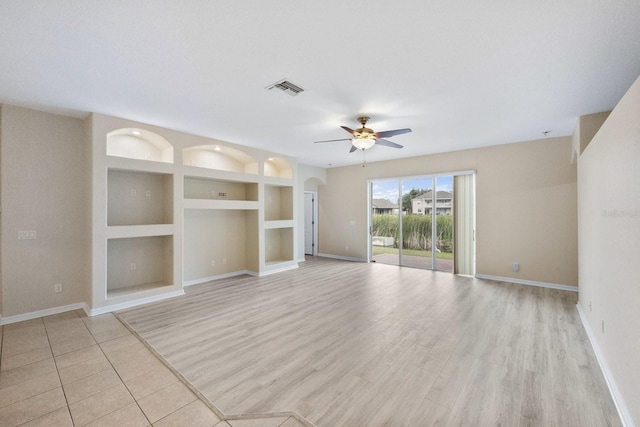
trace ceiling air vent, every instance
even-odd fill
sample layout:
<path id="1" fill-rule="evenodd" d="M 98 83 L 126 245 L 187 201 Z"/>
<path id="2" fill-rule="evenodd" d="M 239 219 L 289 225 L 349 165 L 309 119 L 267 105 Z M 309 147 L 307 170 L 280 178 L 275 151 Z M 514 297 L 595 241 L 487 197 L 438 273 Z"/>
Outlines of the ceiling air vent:
<path id="1" fill-rule="evenodd" d="M 291 82 L 286 79 L 284 79 L 270 85 L 265 89 L 270 90 L 276 88 L 292 96 L 295 96 L 300 93 L 304 91 L 304 89 L 297 85 Z"/>

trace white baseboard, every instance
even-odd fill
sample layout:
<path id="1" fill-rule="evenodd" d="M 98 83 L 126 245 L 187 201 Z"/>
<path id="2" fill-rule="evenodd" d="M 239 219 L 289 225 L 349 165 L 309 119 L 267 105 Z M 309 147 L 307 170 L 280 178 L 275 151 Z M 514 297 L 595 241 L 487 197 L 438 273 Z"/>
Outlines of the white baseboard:
<path id="1" fill-rule="evenodd" d="M 617 384 L 604 356 L 595 338 L 595 336 L 587 320 L 586 314 L 578 302 L 576 306 L 583 325 L 595 354 L 598 362 L 619 415 L 622 422 L 625 427 L 635 427 L 635 424 L 628 410 L 622 395 L 618 389 Z"/>
<path id="2" fill-rule="evenodd" d="M 342 260 L 356 262 L 368 262 L 368 260 L 367 259 L 351 257 L 342 256 L 323 253 L 318 253 L 318 255 L 316 256 Z"/>
<path id="3" fill-rule="evenodd" d="M 267 270 L 260 273 L 256 273 L 257 277 L 262 277 L 282 272 L 298 268 L 298 266 L 297 262 L 293 264 L 278 268 L 274 268 L 273 270 Z"/>
<path id="4" fill-rule="evenodd" d="M 177 291 L 169 292 L 157 295 L 124 302 L 110 305 L 94 309 L 90 309 L 89 314 L 91 316 L 95 316 L 101 314 L 133 307 L 174 297 L 181 296 L 185 294 L 183 290 L 179 290 Z"/>
<path id="5" fill-rule="evenodd" d="M 246 270 L 239 271 L 213 276 L 197 279 L 192 280 L 183 282 L 183 287 L 186 287 L 216 280 L 224 279 L 238 276 L 247 274 L 255 276 L 257 273 Z"/>
<path id="6" fill-rule="evenodd" d="M 497 276 L 481 274 L 476 274 L 475 277 L 481 279 L 491 280 L 525 285 L 541 287 L 549 288 L 574 292 L 578 292 L 578 287 L 576 286 L 566 285 L 535 281 L 519 279 L 514 278 Z"/>
<path id="7" fill-rule="evenodd" d="M 52 315 L 75 310 L 82 309 L 89 315 L 90 310 L 88 306 L 85 302 L 82 302 L 56 307 L 22 314 L 0 318 L 0 325 L 4 325 L 19 322 Z"/>

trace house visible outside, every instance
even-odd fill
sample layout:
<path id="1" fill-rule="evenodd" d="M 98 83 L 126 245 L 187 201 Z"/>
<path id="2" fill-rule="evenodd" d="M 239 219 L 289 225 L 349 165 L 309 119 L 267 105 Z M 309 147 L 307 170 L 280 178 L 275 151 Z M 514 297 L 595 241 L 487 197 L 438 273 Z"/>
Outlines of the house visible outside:
<path id="1" fill-rule="evenodd" d="M 373 214 L 399 214 L 399 206 L 396 204 L 386 199 L 372 199 L 372 208 Z"/>
<path id="2" fill-rule="evenodd" d="M 431 214 L 433 209 L 432 190 L 427 190 L 416 197 L 411 199 L 411 208 L 413 214 L 423 215 L 427 215 Z M 452 215 L 453 199 L 453 193 L 446 191 L 436 191 L 436 215 Z"/>

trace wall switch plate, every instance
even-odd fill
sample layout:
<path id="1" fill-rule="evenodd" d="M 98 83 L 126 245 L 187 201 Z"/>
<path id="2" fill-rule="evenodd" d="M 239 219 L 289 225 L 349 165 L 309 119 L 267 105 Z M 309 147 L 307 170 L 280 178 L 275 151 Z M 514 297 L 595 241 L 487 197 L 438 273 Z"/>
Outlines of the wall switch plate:
<path id="1" fill-rule="evenodd" d="M 136 197 L 137 193 L 136 189 L 131 189 L 130 192 L 131 197 Z"/>
<path id="2" fill-rule="evenodd" d="M 518 272 L 519 270 L 519 263 L 513 263 L 512 265 L 512 269 L 514 272 Z"/>
<path id="3" fill-rule="evenodd" d="M 63 290 L 63 285 L 60 283 L 56 284 L 54 284 L 54 291 L 57 293 L 61 293 Z"/>
<path id="4" fill-rule="evenodd" d="M 145 193 L 146 197 L 151 197 L 151 192 L 150 190 L 146 190 Z"/>
<path id="5" fill-rule="evenodd" d="M 130 263 L 130 271 L 136 271 L 137 267 L 136 263 Z"/>
<path id="6" fill-rule="evenodd" d="M 18 235 L 18 240 L 35 240 L 36 238 L 36 231 L 34 230 L 19 230 Z"/>

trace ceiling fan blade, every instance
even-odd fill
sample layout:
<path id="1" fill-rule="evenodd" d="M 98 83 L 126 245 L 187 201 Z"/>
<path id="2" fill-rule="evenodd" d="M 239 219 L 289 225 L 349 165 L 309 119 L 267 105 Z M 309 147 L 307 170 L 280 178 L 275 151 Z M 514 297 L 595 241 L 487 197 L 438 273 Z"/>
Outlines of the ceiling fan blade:
<path id="1" fill-rule="evenodd" d="M 376 139 L 375 144 L 391 147 L 396 148 L 403 148 L 403 146 L 387 140 L 383 139 Z"/>
<path id="2" fill-rule="evenodd" d="M 403 129 L 390 130 L 388 131 L 377 132 L 373 135 L 377 138 L 385 138 L 397 135 L 408 133 L 412 131 L 410 128 L 405 128 Z"/>
<path id="3" fill-rule="evenodd" d="M 350 150 L 349 153 L 351 153 L 357 150 L 358 148 L 356 146 L 352 145 Z"/>
<path id="4" fill-rule="evenodd" d="M 351 141 L 351 139 L 349 138 L 345 138 L 343 139 L 326 140 L 320 141 L 316 141 L 313 143 L 324 143 L 329 142 L 346 141 Z"/>
<path id="5" fill-rule="evenodd" d="M 341 126 L 341 128 L 342 128 L 346 131 L 350 133 L 351 135 L 356 136 L 356 131 L 353 130 L 345 126 Z"/>

